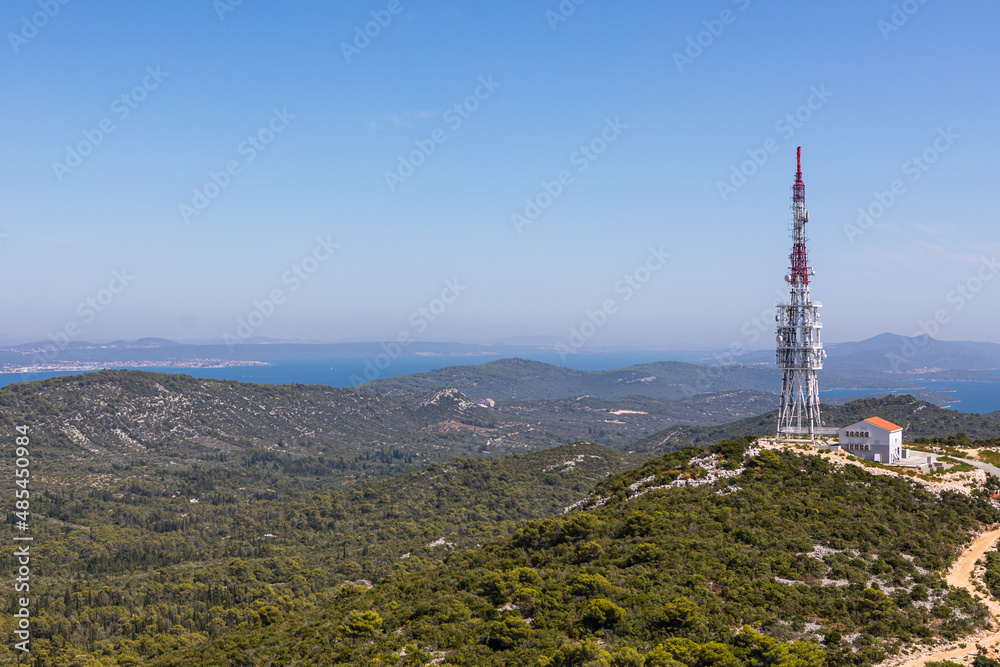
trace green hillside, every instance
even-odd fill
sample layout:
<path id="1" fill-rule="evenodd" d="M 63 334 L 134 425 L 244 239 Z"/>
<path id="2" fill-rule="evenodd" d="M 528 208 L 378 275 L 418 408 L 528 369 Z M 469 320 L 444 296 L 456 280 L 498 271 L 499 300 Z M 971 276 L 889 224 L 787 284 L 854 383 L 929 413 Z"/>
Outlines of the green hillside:
<path id="1" fill-rule="evenodd" d="M 753 391 L 732 391 L 713 394 L 706 394 L 670 401 L 663 401 L 636 395 L 608 400 L 587 396 L 559 399 L 520 401 L 499 401 L 495 410 L 506 418 L 533 424 L 552 436 L 567 441 L 583 438 L 625 450 L 635 441 L 669 426 L 685 424 L 724 424 L 738 419 L 757 415 L 777 407 L 778 397 L 773 394 Z"/>
<path id="2" fill-rule="evenodd" d="M 933 438 L 962 432 L 975 439 L 986 439 L 1000 437 L 1000 412 L 983 415 L 963 413 L 941 408 L 908 395 L 861 399 L 839 406 L 823 405 L 822 417 L 825 424 L 840 427 L 869 417 L 878 416 L 904 427 L 903 441 L 911 442 L 918 438 Z M 736 438 L 748 435 L 774 435 L 777 422 L 777 411 L 718 426 L 676 426 L 635 442 L 629 449 L 636 452 L 653 452 L 670 451 L 687 446 L 711 443 L 723 439 Z"/>
<path id="3" fill-rule="evenodd" d="M 982 502 L 945 495 L 939 500 L 918 489 L 851 469 L 836 473 L 816 459 L 757 453 L 741 466 L 742 443 L 717 447 L 740 476 L 711 485 L 654 489 L 707 477 L 704 451 L 674 453 L 636 468 L 644 459 L 696 440 L 708 445 L 730 435 L 773 432 L 773 414 L 711 427 L 675 427 L 629 445 L 664 420 L 723 420 L 774 398 L 747 390 L 665 402 L 641 396 L 500 402 L 495 411 L 475 405 L 455 388 L 394 397 L 316 386 L 272 387 L 123 370 L 54 379 L 0 389 L 0 422 L 12 437 L 15 426 L 27 424 L 31 442 L 33 563 L 41 564 L 32 585 L 32 661 L 38 666 L 426 664 L 631 665 L 667 665 L 814 664 L 862 664 L 902 642 L 959 635 L 982 623 L 982 610 L 960 595 L 942 591 L 936 575 L 973 527 L 1000 517 Z M 996 416 L 962 415 L 905 397 L 859 401 L 824 412 L 829 421 L 879 415 L 907 426 L 910 435 L 998 437 Z M 584 430 L 623 449 L 581 443 L 548 448 L 580 437 Z M 10 640 L 0 650 L 0 665 L 16 663 Z M 0 630 L 11 639 L 14 618 L 0 616 Z M 9 570 L 15 566 L 11 542 L 0 553 Z"/>
<path id="4" fill-rule="evenodd" d="M 104 486 L 110 481 L 162 479 L 160 486 L 181 495 L 195 496 L 210 491 L 241 495 L 300 492 L 363 478 L 378 478 L 419 469 L 434 461 L 445 462 L 456 456 L 499 455 L 545 449 L 583 438 L 579 434 L 551 433 L 537 417 L 531 422 L 474 404 L 457 390 L 447 389 L 406 396 L 379 396 L 323 386 L 270 386 L 137 371 L 105 371 L 7 386 L 0 391 L 0 428 L 11 434 L 15 426 L 27 426 L 37 447 L 36 464 L 61 483 Z M 639 436 L 635 433 L 617 437 L 620 447 Z M 640 433 L 647 434 L 659 429 L 654 425 Z"/>
<path id="5" fill-rule="evenodd" d="M 780 390 L 780 373 L 776 368 L 767 366 L 708 366 L 679 362 L 659 362 L 606 371 L 581 371 L 520 359 L 505 359 L 474 366 L 455 366 L 422 373 L 374 381 L 357 387 L 360 391 L 390 395 L 412 394 L 447 387 L 455 387 L 474 400 L 490 397 L 496 400 L 524 400 L 557 399 L 585 395 L 601 399 L 615 399 L 637 394 L 665 401 L 671 401 L 699 394 L 741 390 L 750 390 L 775 393 Z"/>
<path id="6" fill-rule="evenodd" d="M 286 493 L 417 470 L 434 461 L 444 462 L 455 456 L 494 456 L 535 451 L 585 439 L 625 450 L 631 442 L 681 423 L 720 424 L 773 408 L 775 396 L 749 390 L 698 396 L 667 402 L 634 395 L 609 402 L 590 398 L 502 402 L 494 410 L 475 404 L 458 390 L 445 388 L 412 395 L 387 396 L 321 386 L 270 386 L 137 371 L 107 371 L 7 386 L 0 391 L 0 424 L 11 433 L 16 425 L 26 425 L 39 448 L 38 459 L 61 482 L 85 485 L 166 475 L 163 486 L 188 496 L 206 490 Z"/>
<path id="7" fill-rule="evenodd" d="M 559 515 L 565 507 L 581 500 L 602 479 L 636 464 L 625 455 L 597 445 L 579 443 L 536 453 L 489 460 L 461 458 L 393 479 L 358 484 L 346 490 L 304 494 L 284 500 L 218 494 L 199 503 L 135 482 L 98 488 L 62 486 L 47 478 L 43 491 L 32 494 L 32 574 L 32 663 L 46 667 L 144 665 L 149 658 L 230 632 L 244 634 L 313 610 L 337 597 L 344 581 L 378 581 L 391 574 L 425 570 L 429 565 L 490 540 L 503 539 L 530 520 Z M 0 633 L 9 639 L 0 646 L 0 665 L 14 664 L 12 614 L 0 615 Z M 0 549 L 0 558 L 8 569 L 15 568 L 12 541 Z"/>
<path id="8" fill-rule="evenodd" d="M 677 452 L 600 483 L 590 501 L 598 507 L 532 523 L 507 540 L 455 555 L 424 570 L 393 574 L 370 589 L 347 583 L 314 611 L 288 610 L 265 622 L 153 661 L 157 665 L 416 665 L 600 665 L 646 667 L 869 665 L 926 639 L 957 637 L 987 624 L 988 612 L 965 592 L 948 590 L 938 575 L 977 528 L 1000 520 L 1000 513 L 985 500 L 945 493 L 938 498 L 905 480 L 873 476 L 857 467 L 834 470 L 819 457 L 752 451 L 744 458 L 745 442 L 729 442 L 713 449 Z M 709 481 L 722 470 L 736 476 Z"/>

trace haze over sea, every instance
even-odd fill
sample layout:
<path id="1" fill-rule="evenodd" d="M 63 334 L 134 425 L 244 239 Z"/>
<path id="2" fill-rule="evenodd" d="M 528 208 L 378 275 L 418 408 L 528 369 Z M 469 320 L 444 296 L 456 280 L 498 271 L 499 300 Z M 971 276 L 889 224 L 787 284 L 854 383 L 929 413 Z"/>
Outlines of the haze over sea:
<path id="1" fill-rule="evenodd" d="M 223 379 L 262 384 L 320 384 L 338 387 L 348 387 L 357 384 L 356 377 L 366 381 L 423 372 L 455 365 L 476 365 L 511 357 L 505 354 L 489 355 L 421 355 L 401 355 L 375 376 L 371 373 L 373 359 L 365 358 L 289 359 L 267 361 L 268 366 L 238 366 L 218 368 L 198 368 L 159 366 L 139 369 L 156 372 L 189 374 L 195 377 Z M 663 351 L 628 351 L 597 354 L 582 354 L 562 356 L 556 353 L 523 353 L 517 357 L 585 371 L 616 369 L 638 364 L 665 361 Z M 79 371 L 0 374 L 0 386 L 64 375 L 79 374 Z M 678 356 L 673 354 L 666 358 L 673 360 Z"/>
<path id="2" fill-rule="evenodd" d="M 269 361 L 267 366 L 240 366 L 216 368 L 198 368 L 159 366 L 137 368 L 153 372 L 185 374 L 201 378 L 213 378 L 261 384 L 318 384 L 336 387 L 354 386 L 358 377 L 365 378 L 365 370 L 369 369 L 368 379 L 379 379 L 423 372 L 456 365 L 478 365 L 511 356 L 499 355 L 405 355 L 396 359 L 376 377 L 372 376 L 369 358 L 292 359 Z M 579 354 L 562 357 L 556 353 L 520 353 L 518 357 L 584 371 L 617 369 L 639 364 L 671 360 L 695 361 L 700 355 L 693 353 L 689 356 L 673 353 L 666 355 L 661 351 L 623 351 L 597 354 Z M 984 414 L 1000 410 L 1000 382 L 979 381 L 918 380 L 920 387 L 954 397 L 954 402 L 947 407 L 962 412 Z M 79 374 L 80 370 L 55 372 L 0 374 L 0 387 L 58 376 Z M 856 398 L 888 393 L 867 389 L 834 389 L 821 390 L 821 399 L 840 398 Z M 893 393 L 907 393 L 912 390 L 898 390 Z M 822 372 L 819 385 L 823 387 Z"/>

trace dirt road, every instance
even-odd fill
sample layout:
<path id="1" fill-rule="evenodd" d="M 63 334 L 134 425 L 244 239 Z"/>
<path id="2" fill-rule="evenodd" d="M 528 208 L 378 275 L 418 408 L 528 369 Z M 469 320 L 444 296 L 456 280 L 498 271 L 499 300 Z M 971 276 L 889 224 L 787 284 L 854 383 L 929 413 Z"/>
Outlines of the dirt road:
<path id="1" fill-rule="evenodd" d="M 929 647 L 911 656 L 897 656 L 879 663 L 879 667 L 920 667 L 929 662 L 948 660 L 970 666 L 977 652 L 977 646 L 988 648 L 1000 646 L 1000 602 L 990 597 L 982 600 L 991 613 L 994 630 L 983 630 L 945 646 Z M 976 561 L 980 559 L 1000 541 L 1000 527 L 979 536 L 959 555 L 946 577 L 948 586 L 965 589 L 976 598 L 982 595 L 976 591 L 973 579 Z M 893 470 L 867 467 L 861 461 L 832 452 L 815 452 L 835 466 L 856 465 L 863 467 L 872 475 L 885 475 L 899 477 L 918 482 L 931 491 L 938 494 L 946 490 L 970 495 L 973 485 L 965 476 L 972 473 L 964 473 L 955 480 L 939 482 L 911 478 Z M 788 449 L 785 444 L 763 441 L 768 448 Z M 958 645 L 964 643 L 965 649 Z"/>
<path id="2" fill-rule="evenodd" d="M 991 647 L 1000 644 L 1000 609 L 1000 603 L 991 597 L 982 601 L 988 608 L 993 618 L 994 630 L 978 633 L 972 637 L 964 638 L 960 642 L 966 644 L 966 648 L 960 648 L 955 644 L 943 649 L 931 649 L 932 652 L 924 653 L 918 656 L 911 656 L 904 662 L 891 661 L 883 664 L 892 664 L 901 667 L 919 667 L 929 662 L 948 660 L 970 664 L 976 653 L 976 646 Z M 976 561 L 984 557 L 985 553 L 994 547 L 1000 539 L 1000 527 L 977 537 L 969 547 L 955 561 L 946 578 L 947 584 L 952 587 L 963 588 L 975 597 L 980 595 L 975 588 L 973 575 L 976 567 Z"/>

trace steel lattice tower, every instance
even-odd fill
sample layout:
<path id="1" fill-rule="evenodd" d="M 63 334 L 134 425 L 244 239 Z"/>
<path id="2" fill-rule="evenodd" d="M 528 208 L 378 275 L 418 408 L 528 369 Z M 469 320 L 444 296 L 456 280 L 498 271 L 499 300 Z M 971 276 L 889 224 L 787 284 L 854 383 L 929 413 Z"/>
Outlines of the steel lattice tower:
<path id="1" fill-rule="evenodd" d="M 789 298 L 787 302 L 777 304 L 777 364 L 783 370 L 782 391 L 778 417 L 777 432 L 779 436 L 806 435 L 813 441 L 822 425 L 820 411 L 817 371 L 821 369 L 825 353 L 822 348 L 818 310 L 823 304 L 811 301 L 809 283 L 813 273 L 808 264 L 805 227 L 810 215 L 805 207 L 805 187 L 802 179 L 800 146 L 797 152 L 797 170 L 793 187 L 792 224 L 792 250 L 790 256 L 790 273 L 785 277 L 789 285 Z"/>

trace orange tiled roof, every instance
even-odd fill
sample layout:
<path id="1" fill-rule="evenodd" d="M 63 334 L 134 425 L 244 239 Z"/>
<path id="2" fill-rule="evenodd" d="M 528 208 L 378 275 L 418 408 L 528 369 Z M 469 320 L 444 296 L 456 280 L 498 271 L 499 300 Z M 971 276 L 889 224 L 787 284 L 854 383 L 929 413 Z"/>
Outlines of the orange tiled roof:
<path id="1" fill-rule="evenodd" d="M 889 431 L 902 430 L 902 427 L 892 423 L 884 419 L 877 417 L 872 417 L 864 420 L 864 421 Z"/>

